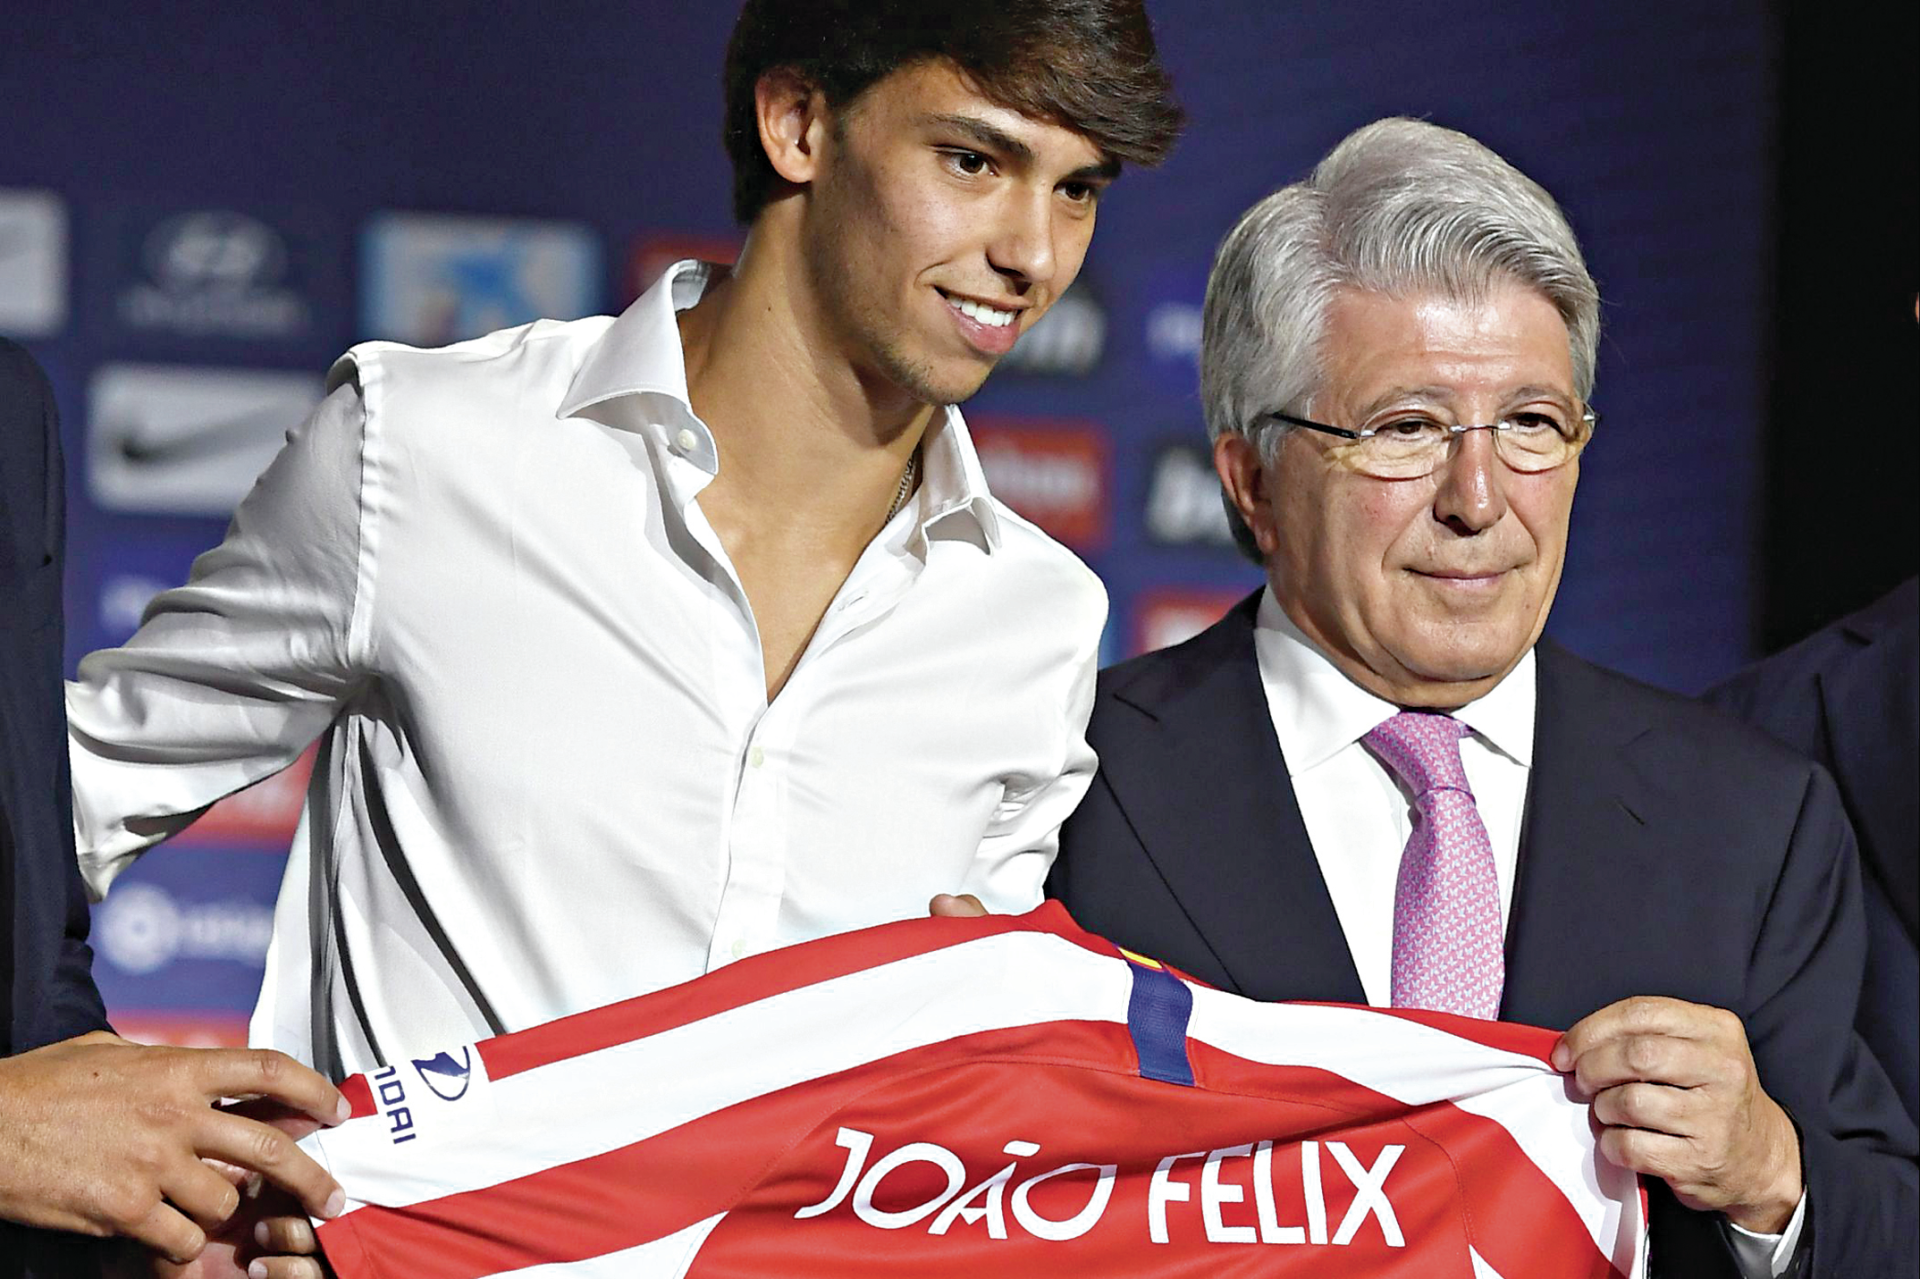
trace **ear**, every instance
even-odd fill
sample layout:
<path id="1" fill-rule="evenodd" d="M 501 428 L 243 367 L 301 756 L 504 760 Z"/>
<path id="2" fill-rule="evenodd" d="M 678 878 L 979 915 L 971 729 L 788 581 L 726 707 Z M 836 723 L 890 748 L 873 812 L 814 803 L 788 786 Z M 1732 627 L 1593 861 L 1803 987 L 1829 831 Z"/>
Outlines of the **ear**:
<path id="1" fill-rule="evenodd" d="M 1256 447 L 1244 437 L 1236 434 L 1221 434 L 1213 444 L 1213 461 L 1220 483 L 1242 521 L 1251 532 L 1263 558 L 1271 557 L 1278 545 L 1277 524 L 1273 513 L 1271 476 Z"/>
<path id="2" fill-rule="evenodd" d="M 800 186 L 811 182 L 818 173 L 823 146 L 831 133 L 825 96 L 791 67 L 775 67 L 762 74 L 755 86 L 755 108 L 760 141 L 773 169 L 783 180 Z"/>

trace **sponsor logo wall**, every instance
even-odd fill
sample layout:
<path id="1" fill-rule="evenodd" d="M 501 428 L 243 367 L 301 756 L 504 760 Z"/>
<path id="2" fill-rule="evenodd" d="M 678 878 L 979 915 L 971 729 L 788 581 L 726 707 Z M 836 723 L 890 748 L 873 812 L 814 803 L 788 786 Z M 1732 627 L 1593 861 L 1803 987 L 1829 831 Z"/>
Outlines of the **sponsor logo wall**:
<path id="1" fill-rule="evenodd" d="M 61 330 L 67 313 L 67 225 L 65 204 L 56 194 L 46 191 L 0 189 L 0 333 L 24 339 L 44 336 Z"/>
<path id="2" fill-rule="evenodd" d="M 1195 126 L 1163 174 L 1124 176 L 1100 211 L 1100 232 L 1080 279 L 1016 346 L 966 411 L 991 488 L 1013 509 L 1085 558 L 1111 591 L 1108 661 L 1182 640 L 1215 619 L 1261 580 L 1235 550 L 1220 506 L 1196 386 L 1206 268 L 1220 234 L 1240 210 L 1366 117 L 1402 110 L 1479 133 L 1541 177 L 1572 210 L 1612 305 L 1601 379 L 1609 431 L 1584 460 L 1575 557 L 1556 617 L 1575 646 L 1657 682 L 1697 688 L 1741 657 L 1749 575 L 1739 566 L 1712 583 L 1687 574 L 1669 547 L 1747 547 L 1753 506 L 1742 491 L 1687 496 L 1675 520 L 1624 519 L 1675 484 L 1633 427 L 1683 412 L 1760 435 L 1740 396 L 1762 367 L 1759 334 L 1720 321 L 1761 310 L 1760 257 L 1714 218 L 1765 204 L 1764 77 L 1698 68 L 1765 65 L 1761 16 L 1734 19 L 1650 53 L 1636 26 L 1590 13 L 1529 15 L 1489 5 L 1439 18 L 1407 2 L 1395 23 L 1432 50 L 1432 74 L 1381 61 L 1380 20 L 1249 2 L 1197 8 L 1156 3 L 1163 44 Z M 642 6 L 623 11 L 590 41 L 637 49 L 670 37 L 682 54 L 651 68 L 642 102 L 535 11 L 471 33 L 460 59 L 515 66 L 535 34 L 551 66 L 527 89 L 462 96 L 454 69 L 430 56 L 444 32 L 386 33 L 421 69 L 420 120 L 348 102 L 306 118 L 211 81 L 192 96 L 223 129 L 192 141 L 218 161 L 184 168 L 164 147 L 99 155 L 19 138 L 0 155 L 0 333 L 26 341 L 51 371 L 64 415 L 70 478 L 69 659 L 128 638 L 154 593 L 183 581 L 292 428 L 319 402 L 326 368 L 354 341 L 453 342 L 542 317 L 571 318 L 625 305 L 682 255 L 731 262 L 744 239 L 728 217 L 712 99 L 732 6 L 667 21 Z M 255 994 L 280 871 L 305 784 L 305 763 L 215 808 L 189 831 L 127 872 L 98 914 L 99 976 L 120 1025 L 136 1033 L 201 1042 L 238 1040 Z M 210 19 L 202 41 L 297 89 L 361 75 L 344 50 L 259 48 L 225 17 Z M 1574 90 L 1519 114 L 1440 69 L 1489 57 L 1489 39 Z M 110 150 L 126 129 L 103 108 L 79 103 L 53 69 L 22 67 L 33 91 Z M 1633 647 L 1621 598 L 1722 638 L 1649 655 Z M 1600 102 L 1583 77 L 1612 58 L 1632 60 L 1644 80 L 1630 103 Z M 1272 96 L 1273 51 L 1305 46 L 1317 51 L 1295 93 Z M 301 181 L 271 180 L 273 156 L 304 153 Z M 452 117 L 423 108 L 437 94 L 465 103 Z M 1354 86 L 1383 84 L 1396 96 L 1363 99 Z M 549 108 L 568 85 L 565 129 Z"/>
<path id="3" fill-rule="evenodd" d="M 123 874 L 94 912 L 95 976 L 117 1027 L 130 1037 L 201 1045 L 246 1043 L 246 1019 L 258 992 L 273 924 L 273 909 L 288 847 L 298 819 L 312 760 L 311 752 L 290 768 L 218 803 L 157 855 L 144 858 Z"/>
<path id="4" fill-rule="evenodd" d="M 89 383 L 86 468 L 88 491 L 103 510 L 227 517 L 278 452 L 290 427 L 303 419 L 321 399 L 322 379 L 316 374 L 237 368 L 108 364 L 97 370 Z"/>
<path id="5" fill-rule="evenodd" d="M 1109 538 L 1109 493 L 1111 485 L 1111 437 L 1107 429 L 1092 421 L 1031 418 L 981 413 L 970 418 L 969 426 L 990 491 L 1005 504 L 1078 553 L 1088 555 L 1105 549 Z"/>
<path id="6" fill-rule="evenodd" d="M 319 336 L 317 326 L 331 317 L 323 291 L 337 291 L 338 250 L 323 231 L 289 226 L 229 209 L 202 208 L 150 213 L 123 211 L 117 219 L 113 244 L 116 287 L 110 320 L 129 334 L 252 344 L 290 344 Z"/>
<path id="7" fill-rule="evenodd" d="M 423 346 L 442 345 L 542 318 L 573 319 L 597 311 L 603 295 L 601 248 L 593 231 L 579 224 L 396 212 L 377 216 L 362 234 L 362 333 Z"/>

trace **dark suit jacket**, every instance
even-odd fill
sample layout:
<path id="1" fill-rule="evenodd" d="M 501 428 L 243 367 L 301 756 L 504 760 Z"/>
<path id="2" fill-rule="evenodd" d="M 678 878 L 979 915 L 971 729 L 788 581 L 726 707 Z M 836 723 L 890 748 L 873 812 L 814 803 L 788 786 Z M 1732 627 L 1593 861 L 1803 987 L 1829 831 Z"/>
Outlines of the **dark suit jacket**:
<path id="1" fill-rule="evenodd" d="M 12 959 L 11 1016 L 0 1020 L 0 1055 L 12 1054 L 108 1026 L 90 974 L 87 901 L 73 852 L 61 671 L 63 630 L 61 599 L 64 539 L 64 495 L 55 406 L 45 378 L 21 348 L 0 338 L 0 733 L 0 840 L 8 841 L 0 877 L 0 920 Z M 49 1277 L 85 1274 L 85 1245 L 14 1230 L 0 1222 L 0 1276 L 25 1262 L 30 1274 Z"/>
<path id="2" fill-rule="evenodd" d="M 13 956 L 12 1017 L 0 1030 L 0 1053 L 19 1052 L 106 1026 L 104 1010 L 90 975 L 87 899 L 73 854 L 61 671 L 63 635 L 61 582 L 64 544 L 64 494 L 55 409 L 46 381 L 23 349 L 0 338 L 0 533 L 0 802 L 11 843 L 8 932 Z"/>
<path id="3" fill-rule="evenodd" d="M 1834 776 L 1859 841 L 1867 876 L 1869 951 L 1859 1030 L 1892 1076 L 1910 1115 L 1920 1113 L 1920 780 L 1920 590 L 1920 579 L 1910 579 L 1880 601 L 1747 670 L 1707 694 L 1708 699 L 1825 766 Z"/>
<path id="4" fill-rule="evenodd" d="M 1599 669 L 1546 642 L 1539 645 L 1535 755 L 1508 932 L 1503 1019 L 1559 1029 L 1624 996 L 1665 995 L 1731 1009 L 1744 1019 L 1764 1085 L 1799 1122 L 1814 1228 L 1803 1235 L 1802 1276 L 1877 1276 L 1911 1264 L 1916 1230 L 1916 1135 L 1884 1076 L 1850 1031 L 1864 957 L 1858 860 L 1833 784 L 1822 770 L 1706 708 Z M 1066 825 L 1050 887 L 1084 927 L 1229 990 L 1257 998 L 1365 1002 L 1361 984 L 1311 847 L 1268 714 L 1253 647 L 1254 597 L 1191 642 L 1103 671 L 1088 733 L 1101 765 L 1087 799 Z M 1671 1276 L 1736 1275 L 1716 1218 L 1685 1211 L 1658 1182 L 1652 1187 L 1656 1272 Z"/>
<path id="5" fill-rule="evenodd" d="M 1859 839 L 1861 858 L 1886 895 L 1910 941 L 1920 939 L 1920 717 L 1920 579 L 1911 578 L 1876 603 L 1821 630 L 1800 643 L 1753 666 L 1708 693 L 1705 698 L 1826 766 L 1835 778 Z"/>

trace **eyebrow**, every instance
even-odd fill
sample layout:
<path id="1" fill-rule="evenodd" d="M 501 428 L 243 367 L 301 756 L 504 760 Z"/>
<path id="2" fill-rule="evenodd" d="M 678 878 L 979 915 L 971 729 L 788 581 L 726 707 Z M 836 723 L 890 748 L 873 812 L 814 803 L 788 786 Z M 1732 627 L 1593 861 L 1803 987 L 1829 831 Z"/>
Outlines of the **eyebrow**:
<path id="1" fill-rule="evenodd" d="M 938 113 L 924 117 L 928 124 L 949 129 L 965 136 L 986 149 L 991 150 L 1023 166 L 1031 166 L 1036 160 L 1035 152 L 1025 142 L 983 120 L 962 114 Z M 1081 167 L 1064 176 L 1061 181 L 1110 182 L 1118 176 L 1121 166 L 1117 159 L 1106 157 L 1101 161 Z"/>
<path id="2" fill-rule="evenodd" d="M 1454 388 L 1434 385 L 1393 388 L 1379 396 L 1361 410 L 1359 418 L 1364 421 L 1395 402 L 1408 400 L 1432 402 L 1449 401 L 1455 394 Z M 1545 398 L 1570 410 L 1578 404 L 1577 399 L 1549 386 L 1539 385 L 1527 385 L 1514 389 L 1503 398 L 1510 403 Z"/>

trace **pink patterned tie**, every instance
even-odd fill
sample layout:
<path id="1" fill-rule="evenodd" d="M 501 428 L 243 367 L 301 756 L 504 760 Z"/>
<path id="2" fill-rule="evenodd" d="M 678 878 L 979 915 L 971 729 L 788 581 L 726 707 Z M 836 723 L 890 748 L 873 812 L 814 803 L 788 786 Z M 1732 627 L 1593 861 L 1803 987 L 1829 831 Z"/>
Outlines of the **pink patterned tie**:
<path id="1" fill-rule="evenodd" d="M 1367 734 L 1365 742 L 1414 794 L 1415 822 L 1399 866 L 1395 901 L 1391 985 L 1391 1006 L 1438 1010 L 1486 1019 L 1496 1018 L 1505 976 L 1499 892 L 1491 844 L 1464 771 L 1458 741 L 1470 730 L 1449 715 L 1403 710 Z"/>

